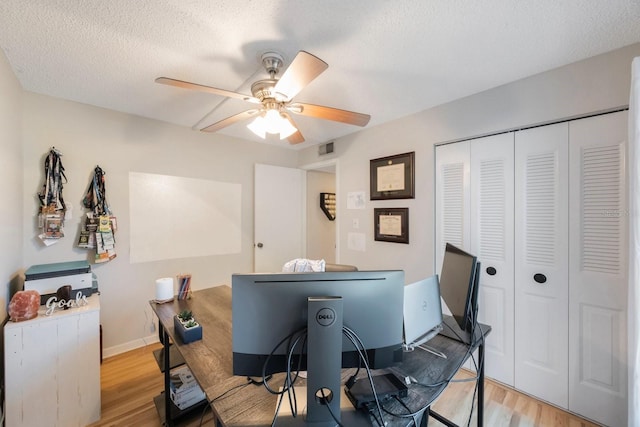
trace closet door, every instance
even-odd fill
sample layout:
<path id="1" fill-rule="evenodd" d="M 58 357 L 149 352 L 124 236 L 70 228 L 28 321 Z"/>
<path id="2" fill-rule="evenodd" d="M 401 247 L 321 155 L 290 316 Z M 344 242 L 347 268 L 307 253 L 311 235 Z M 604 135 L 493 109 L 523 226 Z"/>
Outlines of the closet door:
<path id="1" fill-rule="evenodd" d="M 515 140 L 515 373 L 515 388 L 567 409 L 568 401 L 568 160 L 568 123 L 562 123 L 516 132 Z"/>
<path id="2" fill-rule="evenodd" d="M 479 304 L 479 321 L 491 326 L 492 330 L 486 341 L 485 352 L 485 365 L 486 375 L 508 385 L 514 385 L 514 199 L 514 133 L 509 133 L 479 139 L 471 141 L 471 252 L 477 256 L 482 266 L 478 298 Z"/>
<path id="3" fill-rule="evenodd" d="M 442 268 L 442 264 L 446 242 L 471 253 L 471 239 L 470 228 L 471 224 L 470 185 L 470 140 L 436 147 L 436 180 L 436 225 L 435 240 L 436 244 L 435 253 L 436 261 L 434 272 L 439 275 Z M 463 366 L 470 370 L 476 370 L 471 360 L 478 360 L 477 350 Z M 451 312 L 442 298 L 443 313 L 451 316 Z"/>
<path id="4" fill-rule="evenodd" d="M 627 111 L 574 121 L 570 123 L 570 264 L 569 280 L 570 292 L 569 316 L 570 328 L 570 344 L 569 409 L 606 425 L 617 426 L 627 425 L 627 361 L 626 329 L 628 204 L 626 198 L 625 153 L 627 134 Z"/>
<path id="5" fill-rule="evenodd" d="M 445 246 L 447 242 L 470 252 L 470 145 L 469 141 L 445 145 L 436 147 L 435 165 L 436 177 L 436 216 L 435 221 L 436 227 L 435 236 L 436 246 L 435 250 L 436 262 L 434 272 L 440 274 Z"/>

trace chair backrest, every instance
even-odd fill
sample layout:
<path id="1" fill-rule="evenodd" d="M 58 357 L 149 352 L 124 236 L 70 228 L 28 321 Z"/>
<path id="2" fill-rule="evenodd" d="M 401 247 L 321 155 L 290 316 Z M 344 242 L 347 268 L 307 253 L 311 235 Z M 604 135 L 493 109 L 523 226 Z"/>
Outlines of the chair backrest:
<path id="1" fill-rule="evenodd" d="M 336 272 L 349 271 L 358 271 L 357 267 L 352 265 L 338 264 L 331 264 L 327 263 L 326 265 L 325 263 L 325 271 L 332 271 Z"/>

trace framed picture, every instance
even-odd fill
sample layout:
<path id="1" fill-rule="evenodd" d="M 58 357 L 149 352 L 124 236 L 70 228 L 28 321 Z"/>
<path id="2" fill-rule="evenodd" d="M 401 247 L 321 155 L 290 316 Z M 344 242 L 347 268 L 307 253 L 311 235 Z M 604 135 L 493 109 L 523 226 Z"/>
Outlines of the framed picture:
<path id="1" fill-rule="evenodd" d="M 370 160 L 370 200 L 395 199 L 411 199 L 415 198 L 414 182 L 414 164 L 415 152 L 411 152 Z"/>
<path id="2" fill-rule="evenodd" d="M 409 244 L 409 225 L 408 208 L 374 208 L 374 222 L 375 226 L 374 235 L 374 240 Z"/>

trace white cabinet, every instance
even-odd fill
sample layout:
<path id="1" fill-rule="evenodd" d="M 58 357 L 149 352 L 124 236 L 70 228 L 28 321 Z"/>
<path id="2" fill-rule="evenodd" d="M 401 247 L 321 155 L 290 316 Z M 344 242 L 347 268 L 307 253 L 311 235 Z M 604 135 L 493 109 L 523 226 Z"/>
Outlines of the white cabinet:
<path id="1" fill-rule="evenodd" d="M 479 298 L 479 321 L 493 326 L 486 345 L 486 375 L 541 399 L 606 425 L 626 425 L 627 403 L 627 333 L 626 329 L 628 204 L 626 198 L 625 150 L 627 135 L 627 111 L 582 119 L 436 147 L 435 174 L 436 186 L 435 271 L 439 273 L 445 243 L 449 242 L 477 255 L 482 265 Z"/>
<path id="2" fill-rule="evenodd" d="M 98 294 L 87 298 L 89 305 L 57 311 L 50 316 L 45 316 L 43 306 L 37 318 L 28 321 L 7 323 L 4 328 L 5 348 L 5 414 L 7 427 L 28 426 L 84 426 L 100 419 L 101 404 L 100 391 L 100 338 L 99 325 L 100 303 Z"/>

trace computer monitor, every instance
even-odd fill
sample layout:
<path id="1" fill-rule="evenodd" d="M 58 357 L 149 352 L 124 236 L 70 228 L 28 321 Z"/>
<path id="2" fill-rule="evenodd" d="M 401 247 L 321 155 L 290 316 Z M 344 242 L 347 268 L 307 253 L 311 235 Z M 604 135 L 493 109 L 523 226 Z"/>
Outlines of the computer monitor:
<path id="1" fill-rule="evenodd" d="M 343 325 L 351 329 L 358 335 L 365 347 L 371 368 L 376 369 L 386 367 L 402 360 L 404 272 L 399 270 L 383 271 L 322 272 L 316 273 L 232 274 L 232 321 L 233 375 L 262 376 L 265 361 L 270 360 L 263 373 L 286 372 L 288 368 L 286 346 L 275 348 L 278 343 L 291 334 L 306 327 L 307 323 L 308 297 L 326 296 L 343 297 Z M 342 337 L 342 367 L 359 367 L 360 363 L 358 352 L 348 337 Z M 300 358 L 295 354 L 292 361 L 294 371 L 300 362 L 301 370 L 306 370 L 306 354 Z"/>
<path id="2" fill-rule="evenodd" d="M 455 325 L 446 318 L 443 332 L 447 335 L 465 342 L 469 340 L 469 334 L 473 329 L 477 315 L 477 303 L 479 272 L 480 264 L 475 256 L 462 250 L 447 242 L 440 275 L 440 290 L 443 299 L 455 320 Z M 447 329 L 453 329 L 450 336 Z"/>
<path id="3" fill-rule="evenodd" d="M 341 272 L 259 274 L 233 274 L 232 279 L 232 342 L 234 375 L 263 376 L 278 372 L 291 372 L 307 370 L 307 400 L 306 415 L 301 422 L 297 417 L 294 425 L 338 425 L 340 420 L 341 368 L 356 367 L 362 364 L 361 355 L 366 352 L 369 368 L 384 368 L 402 360 L 404 271 L 355 271 Z M 355 417 L 344 424 L 354 426 L 368 423 L 368 419 Z M 305 337 L 302 343 L 292 349 L 293 334 L 298 338 Z M 348 339 L 345 330 L 350 336 L 357 335 L 361 343 Z M 349 417 L 355 416 L 351 410 Z"/>

